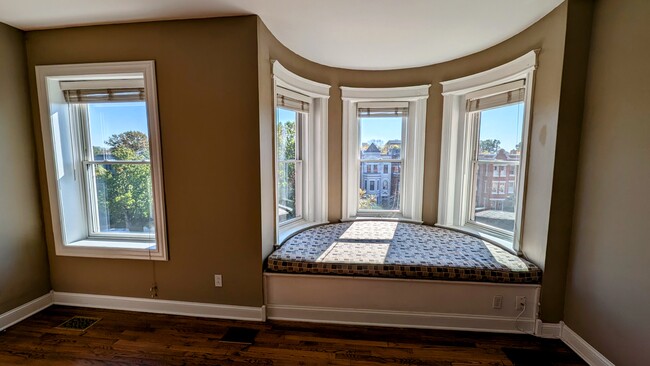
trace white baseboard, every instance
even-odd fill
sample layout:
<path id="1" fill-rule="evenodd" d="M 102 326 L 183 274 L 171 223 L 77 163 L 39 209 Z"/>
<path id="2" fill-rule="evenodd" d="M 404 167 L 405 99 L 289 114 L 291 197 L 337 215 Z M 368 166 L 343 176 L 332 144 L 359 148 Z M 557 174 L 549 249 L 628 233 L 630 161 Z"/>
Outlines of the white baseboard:
<path id="1" fill-rule="evenodd" d="M 561 327 L 562 329 L 561 323 L 543 323 L 542 320 L 538 319 L 536 325 L 535 335 L 539 337 L 544 338 L 560 339 L 561 335 Z"/>
<path id="2" fill-rule="evenodd" d="M 0 330 L 3 330 L 35 314 L 48 307 L 52 304 L 52 292 L 50 292 L 25 304 L 11 310 L 0 315 Z"/>
<path id="3" fill-rule="evenodd" d="M 504 333 L 533 333 L 535 323 L 532 318 L 522 318 L 518 320 L 512 317 L 482 316 L 459 314 L 378 310 L 323 307 L 289 306 L 285 305 L 266 305 L 267 319 L 308 322 L 359 325 L 433 329 L 459 330 Z"/>
<path id="4" fill-rule="evenodd" d="M 113 296 L 86 294 L 58 292 L 53 292 L 53 303 L 59 305 L 86 307 L 119 310 L 189 316 L 212 318 L 241 320 L 254 321 L 265 321 L 265 306 L 253 307 L 215 304 L 179 301 Z"/>
<path id="5" fill-rule="evenodd" d="M 564 322 L 560 322 L 561 328 L 561 339 L 566 344 L 586 362 L 591 366 L 614 366 L 614 364 L 610 361 L 581 337 L 567 326 Z"/>
<path id="6" fill-rule="evenodd" d="M 269 319 L 338 324 L 458 330 L 504 333 L 533 333 L 537 336 L 545 338 L 559 338 L 587 362 L 590 366 L 613 366 L 615 365 L 562 322 L 555 324 L 529 318 L 518 319 L 510 317 L 422 312 L 377 310 L 303 306 L 271 305 L 252 307 L 178 301 L 125 297 L 71 293 L 51 291 L 47 294 L 0 315 L 0 331 L 5 329 L 37 313 L 53 304 L 62 305 L 166 314 L 212 318 L 257 321 Z"/>

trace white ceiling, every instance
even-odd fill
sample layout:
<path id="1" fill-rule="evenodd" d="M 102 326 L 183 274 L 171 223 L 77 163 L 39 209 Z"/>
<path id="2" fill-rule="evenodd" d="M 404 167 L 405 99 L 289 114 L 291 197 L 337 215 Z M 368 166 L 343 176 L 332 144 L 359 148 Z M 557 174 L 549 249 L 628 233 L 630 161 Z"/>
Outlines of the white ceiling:
<path id="1" fill-rule="evenodd" d="M 31 30 L 83 25 L 252 14 L 258 14 L 274 35 L 286 46 L 303 57 L 325 65 L 354 69 L 390 69 L 412 67 L 439 63 L 480 51 L 498 43 L 520 32 L 554 9 L 564 0 L 107 0 L 1 0 L 0 5 L 0 22 L 25 30 Z"/>

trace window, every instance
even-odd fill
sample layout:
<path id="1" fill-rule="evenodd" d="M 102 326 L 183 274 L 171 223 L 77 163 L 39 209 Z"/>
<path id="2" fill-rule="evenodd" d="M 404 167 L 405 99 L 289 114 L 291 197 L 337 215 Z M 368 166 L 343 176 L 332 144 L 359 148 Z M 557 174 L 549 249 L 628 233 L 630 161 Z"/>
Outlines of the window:
<path id="1" fill-rule="evenodd" d="M 388 164 L 398 165 L 403 163 L 401 149 L 403 138 L 403 126 L 408 116 L 408 101 L 390 106 L 384 103 L 380 108 L 376 103 L 366 103 L 357 108 L 359 125 L 359 159 L 361 165 L 368 164 L 373 166 L 372 173 L 378 174 L 380 165 L 384 166 L 384 172 L 388 173 Z M 393 190 L 387 195 L 377 195 L 375 191 L 375 183 L 371 182 L 370 189 L 366 191 L 360 186 L 357 212 L 387 211 L 400 212 L 400 196 L 399 184 L 402 175 L 397 174 L 395 179 L 396 183 Z M 365 180 L 366 173 L 361 169 L 361 179 Z M 389 162 L 384 165 L 379 163 Z"/>
<path id="2" fill-rule="evenodd" d="M 280 244 L 293 233 L 307 227 L 327 222 L 327 107 L 329 95 L 329 86 L 302 78 L 285 69 L 279 62 L 275 61 L 273 67 L 275 102 L 274 134 L 275 178 L 276 243 Z M 367 166 L 368 171 L 372 167 Z"/>
<path id="3" fill-rule="evenodd" d="M 163 260 L 167 258 L 162 177 L 153 61 L 101 64 L 37 66 L 37 78 L 50 201 L 57 255 Z"/>
<path id="4" fill-rule="evenodd" d="M 421 221 L 425 115 L 429 84 L 415 87 L 375 89 L 341 87 L 344 104 L 343 123 L 343 219 L 375 217 L 391 217 L 416 221 Z M 368 173 L 377 180 L 366 189 L 361 183 L 367 179 Z M 373 170 L 364 170 L 364 166 L 373 165 Z M 383 175 L 388 175 L 387 180 L 382 184 Z"/>
<path id="5" fill-rule="evenodd" d="M 303 126 L 309 121 L 309 98 L 298 95 L 278 86 L 275 117 L 277 176 L 277 198 L 278 222 L 282 224 L 302 218 L 302 206 L 304 186 L 303 169 L 304 144 L 303 139 Z"/>
<path id="6" fill-rule="evenodd" d="M 525 170 L 533 77 L 536 64 L 536 53 L 532 51 L 526 55 L 503 66 L 474 75 L 442 83 L 444 100 L 442 150 L 444 158 L 441 164 L 441 182 L 439 196 L 439 225 L 451 227 L 479 235 L 511 250 L 519 251 L 521 221 L 524 199 Z M 491 190 L 479 188 L 486 176 L 491 176 Z"/>

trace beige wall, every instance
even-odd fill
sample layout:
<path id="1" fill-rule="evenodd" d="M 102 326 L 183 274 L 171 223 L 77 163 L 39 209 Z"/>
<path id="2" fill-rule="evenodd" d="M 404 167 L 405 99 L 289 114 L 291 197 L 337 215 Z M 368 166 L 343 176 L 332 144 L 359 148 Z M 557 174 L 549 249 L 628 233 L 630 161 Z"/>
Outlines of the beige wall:
<path id="1" fill-rule="evenodd" d="M 0 23 L 0 157 L 0 254 L 0 314 L 47 293 L 50 289 L 49 275 L 38 188 L 36 162 L 30 113 L 25 50 L 22 32 Z"/>
<path id="2" fill-rule="evenodd" d="M 342 105 L 339 86 L 366 87 L 386 87 L 431 84 L 427 110 L 423 217 L 426 224 L 435 224 L 437 210 L 442 111 L 441 81 L 453 79 L 486 70 L 510 61 L 533 49 L 540 48 L 539 67 L 536 74 L 531 142 L 530 164 L 527 189 L 529 193 L 525 211 L 524 240 L 524 252 L 529 258 L 542 267 L 549 267 L 544 275 L 552 280 L 545 280 L 543 286 L 549 297 L 548 306 L 542 306 L 542 316 L 545 321 L 560 321 L 562 315 L 564 287 L 564 267 L 548 266 L 554 261 L 566 264 L 567 253 L 553 250 L 553 244 L 547 245 L 547 238 L 552 235 L 562 237 L 564 241 L 555 245 L 568 246 L 569 233 L 554 234 L 549 228 L 550 206 L 553 189 L 553 180 L 562 83 L 568 5 L 564 3 L 548 15 L 523 32 L 496 46 L 472 55 L 445 63 L 412 69 L 385 71 L 361 71 L 338 69 L 316 64 L 293 53 L 277 41 L 260 20 L 259 22 L 260 96 L 260 125 L 272 125 L 272 85 L 270 73 L 270 59 L 277 59 L 292 72 L 309 79 L 331 85 L 329 109 L 329 221 L 338 221 L 341 217 L 341 167 Z M 272 165 L 272 153 L 270 149 L 262 158 L 262 164 Z M 571 166 L 561 166 L 555 174 L 563 174 Z M 272 211 L 264 211 L 263 215 L 273 215 Z"/>
<path id="3" fill-rule="evenodd" d="M 52 287 L 57 291 L 141 297 L 148 297 L 153 275 L 153 262 L 138 260 L 95 259 L 54 256 L 52 227 L 48 203 L 34 70 L 34 65 L 143 60 L 155 60 L 156 65 L 170 261 L 155 263 L 160 298 L 167 299 L 252 306 L 262 306 L 262 291 L 260 239 L 259 143 L 256 29 L 256 17 L 231 18 L 86 27 L 28 32 L 26 38 L 32 104 L 43 199 L 46 233 L 50 258 Z M 223 288 L 214 288 L 214 273 L 223 274 Z"/>
<path id="4" fill-rule="evenodd" d="M 305 60 L 288 50 L 275 39 L 257 17 L 225 18 L 88 27 L 27 32 L 27 50 L 31 86 L 35 85 L 33 66 L 44 64 L 145 60 L 156 60 L 170 253 L 170 261 L 155 264 L 161 298 L 192 301 L 258 306 L 262 304 L 261 261 L 272 249 L 273 222 L 272 181 L 272 90 L 270 59 L 277 59 L 286 67 L 297 74 L 332 86 L 329 108 L 329 220 L 338 221 L 341 210 L 341 111 L 340 86 L 381 87 L 432 84 L 427 110 L 423 216 L 426 224 L 436 223 L 442 111 L 441 81 L 462 77 L 500 65 L 534 49 L 541 49 L 535 85 L 530 159 L 525 214 L 523 249 L 526 256 L 545 269 L 541 318 L 550 322 L 562 320 L 565 273 L 570 225 L 551 225 L 551 212 L 571 212 L 572 200 L 566 200 L 567 191 L 572 192 L 574 164 L 556 163 L 556 154 L 563 159 L 575 155 L 572 149 L 557 148 L 556 141 L 575 142 L 579 132 L 580 90 L 572 87 L 573 83 L 580 84 L 580 57 L 586 52 L 579 47 L 587 22 L 565 3 L 521 33 L 502 43 L 479 53 L 445 63 L 412 69 L 384 71 L 360 71 L 331 68 Z M 153 264 L 145 261 L 72 258 L 53 255 L 52 233 L 42 159 L 42 147 L 36 97 L 32 90 L 32 100 L 42 192 L 53 289 L 63 291 L 146 297 L 152 281 Z M 224 288 L 213 288 L 213 273 L 224 274 Z M 586 1 L 573 0 L 577 9 Z"/>
<path id="5" fill-rule="evenodd" d="M 648 342 L 650 335 L 650 195 L 650 114 L 647 109 L 650 98 L 650 72 L 647 67 L 650 56 L 650 3 L 645 0 L 599 0 L 595 6 L 579 163 L 573 233 L 566 289 L 565 323 L 616 365 L 635 365 L 648 364 L 650 357 Z"/>
<path id="6" fill-rule="evenodd" d="M 541 292 L 542 302 L 542 318 L 548 322 L 557 322 L 563 319 L 563 313 L 566 273 L 571 237 L 576 175 L 582 120 L 585 82 L 589 53 L 593 0 L 572 0 L 567 3 L 568 8 L 564 60 L 562 75 L 559 117 L 557 127 L 557 137 L 550 212 L 544 276 L 544 284 Z"/>

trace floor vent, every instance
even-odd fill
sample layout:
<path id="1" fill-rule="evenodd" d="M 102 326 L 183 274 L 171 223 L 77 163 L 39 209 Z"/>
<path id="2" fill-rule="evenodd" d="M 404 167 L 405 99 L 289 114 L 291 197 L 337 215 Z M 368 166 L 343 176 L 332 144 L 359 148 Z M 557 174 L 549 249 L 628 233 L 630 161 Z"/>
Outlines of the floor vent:
<path id="1" fill-rule="evenodd" d="M 61 329 L 83 331 L 85 331 L 99 321 L 101 318 L 88 317 L 78 316 L 74 316 L 55 328 Z"/>
<path id="2" fill-rule="evenodd" d="M 256 336 L 260 330 L 256 329 L 236 327 L 229 327 L 223 337 L 220 340 L 220 342 L 230 343 L 245 344 L 253 344 Z"/>

